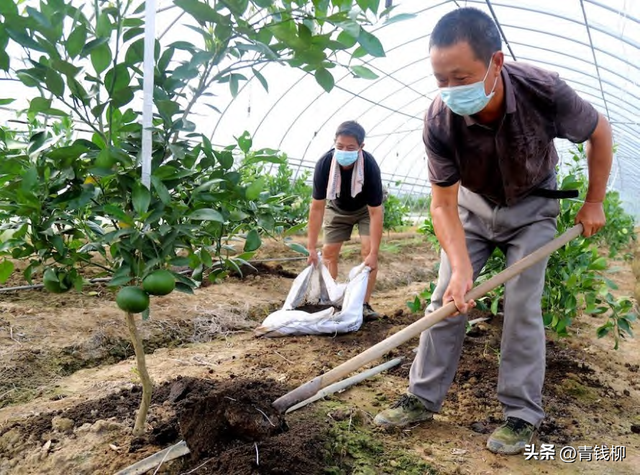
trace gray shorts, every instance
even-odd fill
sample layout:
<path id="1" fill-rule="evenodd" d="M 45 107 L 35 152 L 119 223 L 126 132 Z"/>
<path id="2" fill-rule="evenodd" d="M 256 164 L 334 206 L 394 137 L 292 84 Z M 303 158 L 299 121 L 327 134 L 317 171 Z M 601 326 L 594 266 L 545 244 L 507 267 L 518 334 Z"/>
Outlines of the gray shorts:
<path id="1" fill-rule="evenodd" d="M 370 236 L 370 215 L 367 206 L 355 211 L 345 211 L 339 208 L 332 202 L 328 201 L 325 211 L 324 218 L 324 243 L 329 244 L 341 243 L 350 240 L 354 225 L 357 224 L 360 236 Z"/>

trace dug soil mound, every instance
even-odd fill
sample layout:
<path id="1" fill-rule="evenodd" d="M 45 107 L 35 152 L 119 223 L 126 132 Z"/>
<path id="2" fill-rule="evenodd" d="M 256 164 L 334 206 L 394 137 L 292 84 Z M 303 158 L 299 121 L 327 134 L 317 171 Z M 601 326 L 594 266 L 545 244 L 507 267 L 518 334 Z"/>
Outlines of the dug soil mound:
<path id="1" fill-rule="evenodd" d="M 273 409 L 270 403 L 286 392 L 287 388 L 273 381 L 259 381 L 235 380 L 218 386 L 206 396 L 185 400 L 180 408 L 178 418 L 180 430 L 192 453 L 192 464 L 198 467 L 202 460 L 210 460 L 198 473 L 219 474 L 276 474 L 293 473 L 305 475 L 321 473 L 323 458 L 322 430 L 317 421 L 300 421 L 293 427 L 288 426 L 283 416 Z"/>
<path id="2" fill-rule="evenodd" d="M 143 438 L 130 438 L 127 452 L 142 457 L 184 439 L 192 452 L 179 463 L 182 472 L 199 467 L 198 474 L 280 474 L 291 473 L 310 475 L 321 473 L 324 462 L 323 441 L 329 426 L 310 415 L 292 415 L 290 424 L 272 408 L 271 403 L 291 389 L 271 380 L 260 381 L 241 379 L 218 381 L 194 378 L 179 377 L 155 388 L 148 419 L 151 429 Z M 41 445 L 43 440 L 58 440 L 61 435 L 58 430 L 61 421 L 69 421 L 66 433 L 77 432 L 82 425 L 103 426 L 110 424 L 132 428 L 141 396 L 139 387 L 135 386 L 100 399 L 81 403 L 66 410 L 40 414 L 0 428 L 0 442 L 8 432 L 20 434 L 12 448 L 13 455 L 24 453 L 27 449 Z"/>

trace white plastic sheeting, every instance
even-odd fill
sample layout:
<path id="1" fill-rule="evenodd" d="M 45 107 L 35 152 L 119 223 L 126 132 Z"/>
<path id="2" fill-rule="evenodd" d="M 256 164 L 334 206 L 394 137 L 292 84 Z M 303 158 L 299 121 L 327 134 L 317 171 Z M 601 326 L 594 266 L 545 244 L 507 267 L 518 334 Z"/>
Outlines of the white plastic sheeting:
<path id="1" fill-rule="evenodd" d="M 366 60 L 365 64 L 380 76 L 374 81 L 355 78 L 345 69 L 336 68 L 336 88 L 329 94 L 325 93 L 309 74 L 271 65 L 261 70 L 269 82 L 269 94 L 254 79 L 243 87 L 238 97 L 217 104 L 223 113 L 219 116 L 211 115 L 213 142 L 227 144 L 245 128 L 255 135 L 255 143 L 259 146 L 279 147 L 288 154 L 297 172 L 311 170 L 317 159 L 331 146 L 336 126 L 344 120 L 358 119 L 367 131 L 365 146 L 376 158 L 391 191 L 418 195 L 428 193 L 427 164 L 422 138 L 423 114 L 438 92 L 429 61 L 428 45 L 430 32 L 441 16 L 458 7 L 473 6 L 484 10 L 496 19 L 503 33 L 503 49 L 508 60 L 528 62 L 556 71 L 611 121 L 617 148 L 609 186 L 619 191 L 627 209 L 640 218 L 640 31 L 640 1 L 543 0 L 457 1 L 395 0 L 395 13 L 413 13 L 417 16 L 410 20 L 379 26 L 375 32 L 385 47 L 387 57 Z M 557 146 L 563 157 L 573 144 L 558 140 Z"/>
<path id="2" fill-rule="evenodd" d="M 241 85 L 239 96 L 232 98 L 227 84 L 215 84 L 207 101 L 222 112 L 218 113 L 200 103 L 194 109 L 198 130 L 210 135 L 214 144 L 228 145 L 246 129 L 253 135 L 255 147 L 278 148 L 287 153 L 296 172 L 310 171 L 319 157 L 331 146 L 336 126 L 344 120 L 357 119 L 368 132 L 365 146 L 376 158 L 381 167 L 384 180 L 392 192 L 420 195 L 428 193 L 427 164 L 422 138 L 422 121 L 424 113 L 437 91 L 430 64 L 428 46 L 430 32 L 440 17 L 455 8 L 469 6 L 480 8 L 494 17 L 503 32 L 503 48 L 508 59 L 529 62 L 559 72 L 564 79 L 609 119 L 613 127 L 617 148 L 609 186 L 619 191 L 627 209 L 640 218 L 640 0 L 394 0 L 394 14 L 413 13 L 414 19 L 385 25 L 381 23 L 374 28 L 386 51 L 386 57 L 352 61 L 351 64 L 365 64 L 380 77 L 374 81 L 354 78 L 345 68 L 335 67 L 336 86 L 330 94 L 324 93 L 311 74 L 275 64 L 259 68 L 270 84 L 267 93 L 255 78 Z M 175 41 L 186 40 L 199 44 L 201 38 L 189 28 L 195 21 L 174 5 L 172 0 L 157 0 L 156 35 L 165 46 Z M 11 107 L 19 109 L 25 107 L 32 91 L 15 82 L 3 82 L 3 97 L 22 97 Z M 557 146 L 563 154 L 572 144 L 560 141 Z M 0 115 L 0 121 L 5 121 L 12 114 L 5 110 Z M 343 54 L 339 59 L 344 65 L 351 59 Z M 22 51 L 17 49 L 8 52 L 20 56 Z"/>

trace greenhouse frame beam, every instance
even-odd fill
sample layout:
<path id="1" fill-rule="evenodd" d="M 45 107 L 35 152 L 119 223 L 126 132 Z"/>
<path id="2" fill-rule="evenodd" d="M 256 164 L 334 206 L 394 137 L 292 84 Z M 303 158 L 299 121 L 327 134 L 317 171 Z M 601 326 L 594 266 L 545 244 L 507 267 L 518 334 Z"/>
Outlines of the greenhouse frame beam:
<path id="1" fill-rule="evenodd" d="M 568 82 L 578 84 L 592 89 L 599 93 L 603 92 L 597 88 L 578 81 L 568 80 Z M 380 119 L 374 126 L 373 130 L 381 123 L 385 122 L 393 114 L 388 114 Z M 635 116 L 634 112 L 620 105 L 615 106 L 628 113 L 632 116 Z M 593 98 L 599 98 L 599 96 L 582 90 L 577 91 Z M 591 78 L 591 76 L 578 70 L 566 67 L 562 67 L 564 68 L 580 74 L 584 74 Z M 383 145 L 386 140 L 384 140 L 375 146 L 377 147 L 371 152 L 375 155 L 376 150 Z M 437 92 L 438 88 L 428 91 L 425 95 L 427 97 Z M 419 78 L 416 82 L 426 79 L 432 76 L 430 73 L 429 75 Z M 419 62 L 426 60 L 428 60 L 429 56 L 416 60 Z M 385 156 L 380 160 L 380 165 L 382 165 L 387 157 Z M 628 118 L 626 114 L 618 112 L 619 115 L 625 118 Z M 415 101 L 411 101 L 400 107 L 403 108 Z M 395 133 L 394 131 L 383 134 L 389 136 Z M 358 117 L 361 117 L 372 108 L 369 108 Z M 397 129 L 404 126 L 406 122 L 400 125 L 399 125 Z M 628 132 L 633 133 L 629 128 L 626 128 Z M 536 48 L 551 51 L 544 48 Z M 555 65 L 553 66 L 560 67 L 559 65 Z M 517 45 L 521 43 L 513 43 Z M 574 57 L 569 55 L 565 56 Z M 414 130 L 420 130 L 419 128 Z"/>
<path id="2" fill-rule="evenodd" d="M 545 51 L 570 58 L 591 65 L 588 61 L 580 57 L 538 46 L 515 42 L 514 44 L 527 48 L 531 48 L 536 50 Z M 603 80 L 598 77 L 600 86 L 600 90 L 604 92 L 603 83 L 616 89 L 623 91 L 627 94 L 640 102 L 640 97 L 630 93 L 621 87 L 609 81 Z M 626 81 L 628 77 L 613 70 L 603 67 L 600 68 L 605 71 Z M 583 71 L 579 71 L 574 68 L 563 66 L 563 68 L 584 75 L 586 75 L 593 78 L 594 76 Z M 527 59 L 529 61 L 542 63 L 542 60 Z"/>
<path id="3" fill-rule="evenodd" d="M 596 6 L 609 11 L 613 13 L 620 14 L 624 15 L 624 18 L 640 25 L 640 19 L 636 18 L 618 10 L 610 6 L 594 0 L 584 0 L 589 4 Z"/>
<path id="4" fill-rule="evenodd" d="M 522 11 L 526 11 L 559 19 L 579 25 L 584 27 L 584 23 L 567 16 L 555 13 L 550 13 L 543 10 L 533 8 L 525 6 L 521 6 L 505 3 L 494 3 L 494 5 L 504 8 L 509 8 Z M 627 44 L 637 49 L 640 49 L 640 44 L 630 39 L 622 37 L 609 29 L 601 26 L 593 26 L 592 24 L 591 29 L 599 32 L 616 40 Z M 484 0 L 465 0 L 466 2 L 476 4 L 484 4 Z M 564 37 L 562 38 L 569 39 L 568 37 Z"/>
<path id="5" fill-rule="evenodd" d="M 599 82 L 605 109 L 607 116 L 607 120 L 611 119 L 608 106 L 606 99 L 604 95 L 604 89 L 602 85 L 602 81 L 600 71 L 594 46 L 591 33 L 591 30 L 585 9 L 583 0 L 580 0 L 580 4 L 583 15 L 584 21 L 586 28 L 594 63 L 596 70 L 596 74 Z"/>
<path id="6" fill-rule="evenodd" d="M 589 44 L 576 39 L 557 34 L 550 31 L 541 30 L 534 28 L 509 24 L 503 24 L 503 26 L 510 28 L 528 31 L 539 34 L 544 34 L 567 41 L 569 41 L 588 48 L 592 48 Z M 640 65 L 633 63 L 628 60 L 609 51 L 602 50 L 601 48 L 593 47 L 596 51 L 622 62 L 631 67 L 640 71 Z M 527 47 L 532 45 L 526 44 Z"/>
<path id="7" fill-rule="evenodd" d="M 490 0 L 486 0 L 486 3 L 494 20 L 503 39 L 514 61 L 518 61 L 505 34 L 503 30 L 502 26 L 497 17 Z"/>
<path id="8" fill-rule="evenodd" d="M 405 116 L 411 119 L 423 121 L 421 118 L 404 113 L 397 108 L 392 108 L 383 105 L 379 102 L 367 99 L 360 95 L 362 93 L 378 84 L 380 80 L 374 81 L 362 89 L 357 94 L 342 87 L 338 84 L 350 75 L 347 72 L 344 76 L 337 80 L 334 87 L 340 87 L 340 89 L 352 95 L 350 99 L 344 103 L 340 104 L 339 107 L 343 107 L 355 99 L 358 98 L 364 99 L 372 104 L 366 112 L 377 106 Z M 409 84 L 394 78 L 393 75 L 424 60 L 426 58 L 420 58 L 402 66 L 384 75 L 393 79 L 401 84 L 402 88 L 387 96 L 383 100 L 388 98 L 406 88 L 420 94 L 420 92 L 411 87 L 416 81 Z M 401 48 L 413 42 L 421 40 L 429 37 L 431 33 L 409 40 L 396 46 L 389 51 L 392 51 Z M 278 147 L 280 147 L 293 126 L 296 122 L 307 110 L 301 111 L 284 133 Z M 312 105 L 326 95 L 324 92 L 320 92 L 313 101 L 309 103 L 307 107 Z M 331 119 L 334 115 L 328 115 L 328 117 L 318 128 L 318 130 L 322 129 Z M 313 138 L 307 145 L 302 155 L 303 159 L 305 158 Z M 373 67 L 371 60 L 364 63 Z M 255 130 L 257 131 L 265 119 L 263 119 Z M 272 107 L 269 111 L 270 113 L 281 98 Z M 443 5 L 439 3 L 437 6 Z"/>

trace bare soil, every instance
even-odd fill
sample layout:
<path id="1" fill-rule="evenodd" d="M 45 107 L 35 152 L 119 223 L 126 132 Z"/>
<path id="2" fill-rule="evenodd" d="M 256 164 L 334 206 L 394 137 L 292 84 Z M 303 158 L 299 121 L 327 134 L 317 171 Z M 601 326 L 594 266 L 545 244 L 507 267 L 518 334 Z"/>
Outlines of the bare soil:
<path id="1" fill-rule="evenodd" d="M 500 315 L 478 325 L 467 335 L 458 372 L 442 411 L 432 422 L 398 431 L 381 431 L 371 424 L 376 413 L 405 392 L 416 339 L 390 352 L 384 359 L 404 356 L 403 364 L 352 388 L 282 417 L 271 409 L 271 401 L 312 378 L 322 374 L 420 318 L 405 305 L 435 279 L 438 258 L 423 241 L 411 235 L 387 235 L 383 241 L 378 286 L 371 305 L 385 317 L 364 324 L 358 332 L 335 336 L 300 336 L 270 339 L 253 337 L 252 329 L 283 303 L 294 276 L 304 268 L 304 260 L 268 265 L 196 291 L 194 297 L 176 293 L 153 299 L 150 320 L 137 322 L 144 340 L 148 364 L 155 387 L 145 438 L 134 438 L 131 432 L 140 398 L 139 383 L 123 317 L 114 305 L 114 295 L 100 285 L 58 296 L 35 290 L 0 294 L 0 474 L 111 474 L 181 440 L 186 440 L 192 454 L 162 465 L 157 474 L 298 474 L 343 473 L 406 474 L 411 473 L 476 474 L 637 473 L 640 462 L 640 342 L 630 338 L 615 352 L 611 338 L 597 339 L 594 332 L 602 319 L 583 316 L 570 327 L 575 334 L 568 340 L 548 336 L 544 403 L 548 416 L 539 433 L 539 442 L 567 446 L 617 445 L 627 448 L 624 461 L 597 461 L 525 460 L 525 456 L 505 457 L 492 454 L 484 448 L 488 434 L 503 421 L 496 393 L 502 320 Z M 618 262 L 619 271 L 611 275 L 625 296 L 634 293 L 635 277 L 628 262 Z M 356 240 L 346 246 L 340 276 L 359 263 L 359 246 Z M 281 243 L 267 243 L 258 258 L 292 256 Z M 24 284 L 16 277 L 9 285 Z"/>

